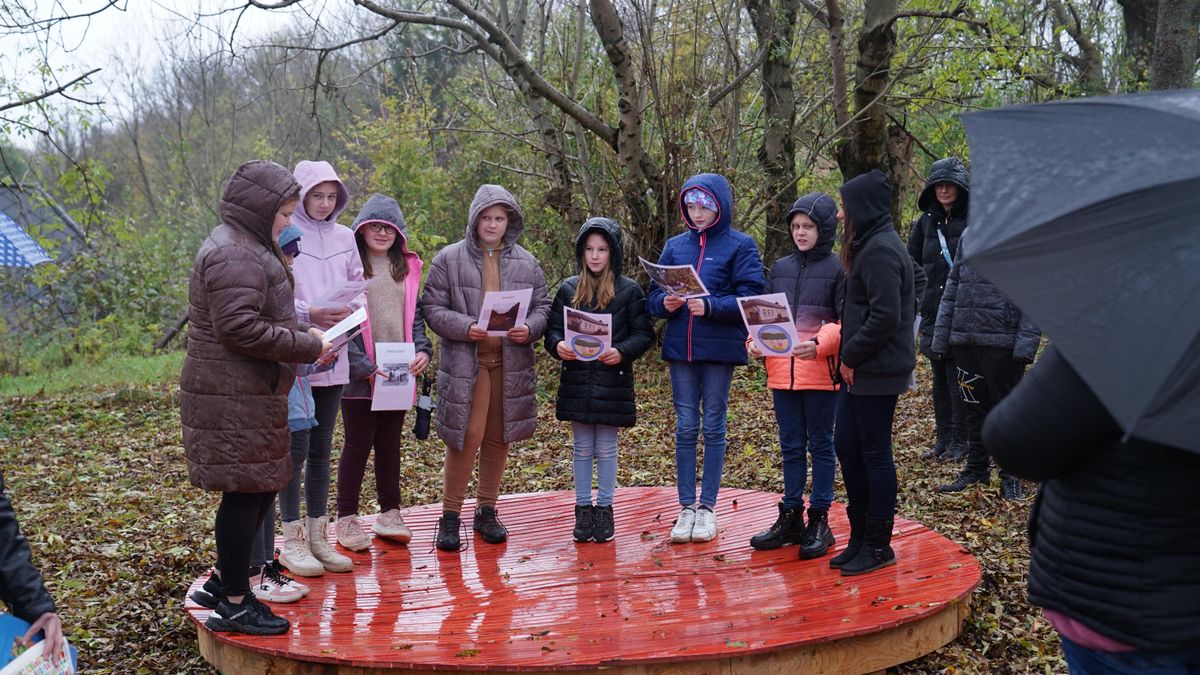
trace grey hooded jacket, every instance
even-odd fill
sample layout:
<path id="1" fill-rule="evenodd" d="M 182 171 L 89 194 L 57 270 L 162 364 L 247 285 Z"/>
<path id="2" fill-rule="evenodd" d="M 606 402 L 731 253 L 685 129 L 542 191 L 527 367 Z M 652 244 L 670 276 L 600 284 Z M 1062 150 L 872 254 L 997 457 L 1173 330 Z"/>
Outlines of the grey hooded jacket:
<path id="1" fill-rule="evenodd" d="M 478 320 L 482 302 L 482 251 L 475 238 L 477 219 L 482 211 L 493 205 L 503 205 L 510 211 L 510 217 L 500 252 L 500 290 L 532 288 L 532 300 L 526 321 L 530 332 L 526 344 L 516 344 L 506 339 L 503 343 L 504 395 L 504 443 L 512 443 L 532 437 L 536 427 L 537 405 L 536 396 L 535 345 L 545 331 L 550 308 L 547 284 L 537 260 L 516 242 L 523 230 L 524 222 L 518 203 L 508 191 L 499 186 L 485 184 L 478 189 L 471 205 L 464 239 L 442 249 L 432 261 L 419 304 L 429 328 L 441 338 L 437 382 L 437 433 L 450 449 L 462 450 L 477 371 L 476 344 L 468 339 L 468 328 Z"/>

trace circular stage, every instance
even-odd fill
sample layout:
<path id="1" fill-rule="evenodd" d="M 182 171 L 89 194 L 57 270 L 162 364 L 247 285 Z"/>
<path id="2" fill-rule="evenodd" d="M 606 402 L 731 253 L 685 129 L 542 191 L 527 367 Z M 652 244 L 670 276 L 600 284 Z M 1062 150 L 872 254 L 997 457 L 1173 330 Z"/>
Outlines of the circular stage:
<path id="1" fill-rule="evenodd" d="M 474 535 L 459 554 L 435 551 L 432 541 L 441 505 L 415 506 L 404 514 L 415 538 L 406 547 L 376 537 L 367 551 L 347 554 L 356 562 L 353 572 L 305 579 L 312 593 L 298 603 L 271 607 L 293 623 L 288 635 L 264 637 L 209 632 L 203 625 L 209 611 L 187 600 L 186 609 L 196 623 L 202 655 L 222 673 L 354 673 L 438 671 L 549 671 L 602 668 L 623 673 L 868 673 L 909 661 L 943 646 L 958 636 L 981 571 L 976 560 L 959 546 L 916 522 L 897 519 L 893 543 L 898 564 L 857 577 L 842 577 L 827 561 L 847 543 L 848 527 L 843 506 L 835 503 L 828 520 L 839 542 L 825 558 L 799 561 L 795 545 L 768 552 L 751 550 L 748 539 L 775 519 L 778 494 L 722 488 L 718 509 L 718 538 L 704 544 L 670 544 L 668 534 L 678 510 L 675 488 L 626 488 L 616 491 L 616 540 L 605 544 L 572 542 L 573 492 L 504 495 L 497 509 L 511 536 L 506 544 L 490 546 Z M 205 581 L 195 580 L 188 595 Z"/>

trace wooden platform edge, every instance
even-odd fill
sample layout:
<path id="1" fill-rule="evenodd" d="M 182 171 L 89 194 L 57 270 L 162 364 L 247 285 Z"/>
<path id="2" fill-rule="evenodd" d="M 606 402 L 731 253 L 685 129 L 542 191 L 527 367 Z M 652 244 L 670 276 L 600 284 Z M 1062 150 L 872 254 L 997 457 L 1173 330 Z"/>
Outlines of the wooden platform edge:
<path id="1" fill-rule="evenodd" d="M 922 657 L 948 644 L 961 635 L 963 624 L 970 611 L 970 593 L 962 598 L 947 603 L 943 610 L 919 620 L 884 631 L 817 644 L 812 644 L 748 656 L 655 664 L 605 665 L 601 669 L 616 675 L 856 675 L 878 672 Z M 460 674 L 507 670 L 493 666 L 473 668 L 466 664 L 463 669 L 386 669 L 295 660 L 239 648 L 236 643 L 221 640 L 198 624 L 199 649 L 205 660 L 224 675 L 238 675 L 246 673 L 270 673 L 274 675 L 397 675 Z M 520 668 L 524 671 L 536 670 L 532 668 Z M 580 670 L 595 668 L 580 666 Z"/>

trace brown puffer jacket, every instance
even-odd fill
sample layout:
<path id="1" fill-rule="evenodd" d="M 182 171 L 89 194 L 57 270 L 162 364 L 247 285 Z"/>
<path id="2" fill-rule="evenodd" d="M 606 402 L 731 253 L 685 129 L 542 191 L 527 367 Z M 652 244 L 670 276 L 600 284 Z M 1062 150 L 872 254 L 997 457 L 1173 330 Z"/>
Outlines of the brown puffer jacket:
<path id="1" fill-rule="evenodd" d="M 514 197 L 501 186 L 483 185 L 478 189 L 470 208 L 465 238 L 442 249 L 432 261 L 421 298 L 421 308 L 427 324 L 441 338 L 437 382 L 437 431 L 449 448 L 461 451 L 464 441 L 477 371 L 476 344 L 467 337 L 469 327 L 478 320 L 482 301 L 482 251 L 476 241 L 475 228 L 478 215 L 488 207 L 499 204 L 506 206 L 511 213 L 500 256 L 500 290 L 532 288 L 532 302 L 525 321 L 531 331 L 525 345 L 503 339 L 504 419 L 504 443 L 511 443 L 531 438 L 536 428 L 537 406 L 536 395 L 535 346 L 544 333 L 551 304 L 543 272 L 533 255 L 515 243 L 523 230 L 523 216 Z"/>
<path id="2" fill-rule="evenodd" d="M 293 303 L 293 291 L 283 264 L 274 252 L 272 226 L 278 209 L 299 193 L 299 186 L 285 168 L 271 162 L 254 161 L 241 165 L 230 180 L 220 203 L 221 225 L 215 227 L 198 251 L 189 283 L 189 333 L 186 356 L 181 375 L 181 412 L 185 448 L 191 484 L 206 490 L 229 492 L 273 492 L 282 489 L 292 477 L 286 399 L 294 380 L 294 363 L 315 361 L 321 351 L 321 340 L 297 329 Z"/>

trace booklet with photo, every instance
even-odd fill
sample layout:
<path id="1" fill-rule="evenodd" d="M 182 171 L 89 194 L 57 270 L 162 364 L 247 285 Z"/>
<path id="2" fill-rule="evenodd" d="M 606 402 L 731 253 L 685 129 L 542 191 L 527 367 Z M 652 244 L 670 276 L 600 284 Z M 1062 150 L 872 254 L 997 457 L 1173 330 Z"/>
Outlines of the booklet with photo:
<path id="1" fill-rule="evenodd" d="M 477 325 L 485 330 L 489 336 L 504 336 L 508 330 L 525 324 L 532 297 L 532 288 L 526 288 L 508 291 L 491 291 L 485 292 Z"/>
<path id="2" fill-rule="evenodd" d="M 791 356 L 794 348 L 800 341 L 785 292 L 737 298 L 739 309 L 750 336 L 754 343 L 765 356 Z"/>
<path id="3" fill-rule="evenodd" d="M 68 657 L 60 660 L 56 663 L 44 653 L 44 643 L 39 635 L 36 643 L 27 649 L 21 641 L 31 624 L 7 613 L 0 613 L 0 675 L 36 675 L 67 674 L 74 673 L 77 659 L 77 650 L 64 640 Z"/>
<path id="4" fill-rule="evenodd" d="M 686 299 L 706 296 L 710 294 L 692 265 L 660 265 L 639 257 L 640 262 L 647 273 L 654 282 L 668 293 L 677 297 Z"/>
<path id="5" fill-rule="evenodd" d="M 612 346 L 612 314 L 596 314 L 585 312 L 564 306 L 564 340 L 579 360 L 586 361 L 594 360 Z"/>
<path id="6" fill-rule="evenodd" d="M 309 304 L 321 307 L 338 307 L 346 305 L 357 296 L 363 292 L 367 285 L 367 281 L 358 281 L 348 280 L 342 284 L 333 288 L 318 300 Z"/>
<path id="7" fill-rule="evenodd" d="M 338 323 L 324 331 L 323 339 L 331 343 L 335 349 L 339 349 L 343 346 L 359 332 L 361 325 L 367 320 L 367 310 L 365 306 L 360 308 Z"/>
<path id="8" fill-rule="evenodd" d="M 374 378 L 371 411 L 407 410 L 412 408 L 416 397 L 416 377 L 410 372 L 409 368 L 416 355 L 414 343 L 379 342 L 375 344 L 375 363 L 384 374 L 377 374 Z"/>

